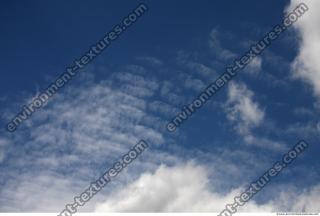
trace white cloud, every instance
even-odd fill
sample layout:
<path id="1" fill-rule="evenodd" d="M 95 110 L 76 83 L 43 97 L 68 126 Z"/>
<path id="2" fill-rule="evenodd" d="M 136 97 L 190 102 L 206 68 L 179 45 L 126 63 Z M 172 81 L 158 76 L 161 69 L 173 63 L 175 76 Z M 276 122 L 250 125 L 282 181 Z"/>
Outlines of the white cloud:
<path id="1" fill-rule="evenodd" d="M 245 187 L 241 186 L 226 193 L 222 194 L 215 192 L 216 188 L 213 177 L 213 186 L 210 187 L 208 173 L 205 167 L 197 165 L 193 163 L 189 163 L 185 165 L 178 165 L 173 167 L 161 166 L 153 173 L 143 173 L 140 178 L 125 187 L 113 193 L 103 202 L 96 205 L 95 211 L 98 212 L 219 212 L 224 208 L 226 204 L 233 202 L 233 198 L 243 192 Z M 303 211 L 316 211 L 318 208 L 320 186 L 314 186 L 308 191 L 299 192 L 282 190 L 279 197 L 264 204 L 258 204 L 252 200 L 245 204 L 239 211 L 246 212 L 266 212 L 294 210 L 298 212 Z M 288 197 L 296 197 L 293 199 L 288 199 Z"/>
<path id="2" fill-rule="evenodd" d="M 134 88 L 141 89 L 143 89 L 139 91 L 145 90 L 143 91 L 143 95 L 146 94 L 147 96 L 151 96 L 153 92 L 153 91 L 157 90 L 159 86 L 155 80 L 145 78 L 143 75 L 139 75 L 128 72 L 121 72 L 115 74 L 115 78 L 121 81 L 121 86 L 124 86 L 126 83 L 125 87 L 126 86 L 130 86 L 131 89 L 125 93 L 130 93 L 132 89 L 135 92 Z M 141 71 L 145 70 L 142 67 L 134 65 L 136 66 L 130 66 L 130 70 L 136 70 L 136 69 Z M 125 89 L 127 88 L 122 88 Z"/>
<path id="3" fill-rule="evenodd" d="M 262 67 L 262 58 L 258 56 L 259 57 L 255 57 L 245 69 L 244 71 L 248 73 L 248 74 L 252 74 L 253 75 L 257 74 L 261 71 Z"/>
<path id="4" fill-rule="evenodd" d="M 110 80 L 95 83 L 92 79 L 82 80 L 80 85 L 68 86 L 63 93 L 56 95 L 44 109 L 37 112 L 14 135 L 10 143 L 0 140 L 0 161 L 6 159 L 8 167 L 0 170 L 0 179 L 8 179 L 0 190 L 0 211 L 58 211 L 76 195 L 84 189 L 90 182 L 141 138 L 145 139 L 157 148 L 159 144 L 169 143 L 163 133 L 166 120 L 161 117 L 176 111 L 175 105 L 181 105 L 185 98 L 178 93 L 184 92 L 171 80 L 162 82 L 148 77 L 145 68 L 137 65 L 126 66 L 121 72 L 111 75 Z M 219 188 L 226 179 L 226 175 L 240 178 L 259 166 L 261 162 L 247 152 L 228 151 L 224 149 L 222 155 L 214 157 L 216 170 L 208 172 L 205 167 L 191 163 L 182 166 L 179 157 L 165 152 L 153 150 L 152 154 L 142 154 L 147 159 L 143 162 L 137 161 L 117 179 L 115 185 L 120 184 L 124 187 L 108 187 L 82 209 L 91 211 L 96 201 L 101 201 L 96 210 L 102 211 L 219 211 L 244 189 L 240 186 L 233 190 Z M 244 84 L 230 83 L 226 108 L 228 117 L 236 126 L 237 131 L 247 143 L 278 149 L 284 143 L 274 142 L 266 138 L 256 138 L 251 130 L 260 126 L 265 118 L 264 110 L 254 99 L 254 93 Z M 317 208 L 319 187 L 315 187 L 303 192 L 295 201 L 286 203 L 285 208 L 293 204 L 292 209 L 298 211 L 302 208 L 309 211 Z M 274 209 L 284 210 L 277 207 L 295 192 L 284 191 L 282 195 L 283 200 L 272 200 L 263 206 L 251 201 L 242 209 L 248 211 L 270 211 Z M 221 46 L 218 32 L 212 31 L 210 44 L 224 61 L 236 55 Z M 209 66 L 193 61 L 185 64 L 202 77 L 210 78 L 217 73 Z M 199 89 L 202 84 L 200 79 L 184 80 L 185 87 Z M 142 57 L 138 60 L 147 61 L 155 66 L 161 66 L 162 62 L 150 57 Z M 238 162 L 250 163 L 250 169 L 239 168 Z M 7 156 L 6 146 L 14 145 L 11 149 L 11 158 Z M 258 59 L 253 66 L 256 71 L 262 66 Z M 160 162 L 174 166 L 169 167 L 165 165 L 159 166 Z M 218 168 L 222 173 L 217 174 Z M 226 161 L 223 157 L 231 159 Z M 155 96 L 155 100 L 149 100 Z"/>
<path id="5" fill-rule="evenodd" d="M 319 184 L 299 192 L 296 192 L 299 190 L 296 188 L 286 190 L 282 190 L 278 196 L 279 198 L 270 202 L 271 203 L 276 206 L 281 212 L 281 209 L 287 209 L 291 211 L 292 212 L 318 212 L 319 210 L 320 196 L 319 197 L 320 191 L 320 186 Z"/>
<path id="6" fill-rule="evenodd" d="M 222 60 L 227 60 L 232 59 L 236 57 L 236 54 L 230 50 L 226 48 L 224 48 L 221 44 L 221 34 L 218 29 L 219 28 L 214 28 L 210 33 L 209 45 L 215 55 Z"/>
<path id="7" fill-rule="evenodd" d="M 161 101 L 154 101 L 149 103 L 148 107 L 152 112 L 161 113 L 162 115 L 170 118 L 171 117 L 176 113 L 180 110 L 179 109 L 171 105 Z"/>
<path id="8" fill-rule="evenodd" d="M 146 99 L 147 95 L 140 92 L 147 92 L 151 95 L 157 91 L 158 85 L 156 81 L 131 72 L 124 72 L 113 75 L 109 81 L 102 80 L 96 83 L 88 74 L 80 75 L 80 86 L 76 82 L 66 87 L 61 94 L 55 95 L 46 107 L 38 111 L 10 137 L 11 145 L 10 152 L 2 150 L 9 145 L 5 138 L 0 138 L 0 161 L 5 158 L 6 166 L 1 167 L 0 178 L 3 184 L 0 190 L 0 211 L 58 211 L 76 195 L 82 191 L 91 181 L 116 161 L 140 139 L 144 139 L 155 147 L 160 144 L 164 143 L 163 129 L 159 129 L 159 123 L 163 124 L 157 117 L 158 113 L 150 114 L 147 109 L 149 103 Z M 137 91 L 131 89 L 129 93 L 126 88 L 121 87 L 129 85 L 135 86 Z M 138 69 L 139 74 L 144 68 L 131 67 L 127 71 Z M 139 166 L 144 167 L 137 161 L 137 166 L 134 170 L 139 174 Z M 90 204 L 83 209 L 90 209 Z M 160 153 L 158 157 L 162 157 Z"/>
<path id="9" fill-rule="evenodd" d="M 292 64 L 292 68 L 294 77 L 299 78 L 310 84 L 313 88 L 314 94 L 319 97 L 320 95 L 320 43 L 319 45 L 320 37 L 320 30 L 319 26 L 320 18 L 320 1 L 314 0 L 307 1 L 295 0 L 291 0 L 291 3 L 287 9 L 287 11 L 292 11 L 299 3 L 303 2 L 307 5 L 309 9 L 294 25 L 299 34 L 299 51 L 297 56 Z"/>
<path id="10" fill-rule="evenodd" d="M 261 147 L 275 151 L 279 151 L 283 152 L 287 149 L 286 144 L 280 141 L 275 141 L 268 138 L 263 137 L 259 137 L 252 134 L 248 134 L 244 137 L 244 141 L 248 144 L 254 145 L 260 147 Z"/>
<path id="11" fill-rule="evenodd" d="M 315 120 L 314 121 L 306 122 L 305 123 L 301 122 L 295 123 L 290 125 L 286 128 L 286 132 L 290 134 L 294 134 L 295 136 L 304 137 L 311 137 L 316 136 L 319 134 L 320 130 L 320 122 Z"/>
<path id="12" fill-rule="evenodd" d="M 235 125 L 235 129 L 238 134 L 242 136 L 245 143 L 259 147 L 261 147 L 275 151 L 281 151 L 286 149 L 286 144 L 280 141 L 274 141 L 266 137 L 256 136 L 253 131 L 256 128 L 261 126 L 265 118 L 265 112 L 258 103 L 254 99 L 254 93 L 243 83 L 237 83 L 233 81 L 229 83 L 228 90 L 228 99 L 225 105 L 225 109 L 227 114 L 227 118 Z"/>
<path id="13" fill-rule="evenodd" d="M 30 120 L 29 127 L 23 126 L 14 135 L 12 143 L 16 143 L 11 153 L 12 157 L 8 160 L 9 169 L 0 171 L 0 179 L 10 178 L 0 190 L 0 206 L 2 211 L 58 211 L 76 195 L 83 191 L 91 181 L 107 168 L 109 164 L 114 162 L 138 140 L 142 138 L 149 140 L 153 147 L 167 141 L 160 127 L 164 125 L 164 120 L 158 117 L 162 110 L 170 109 L 173 104 L 166 104 L 160 101 L 153 103 L 146 100 L 145 96 L 129 94 L 121 88 L 113 88 L 114 84 L 112 80 L 108 82 L 103 81 L 96 83 L 91 80 L 81 80 L 82 85 L 77 85 L 66 88 L 62 94 L 57 95 L 43 110 L 36 113 Z M 240 178 L 244 173 L 237 164 L 215 157 L 215 167 L 223 171 L 223 175 L 214 172 L 210 173 L 204 167 L 190 163 L 186 165 L 176 165 L 184 163 L 179 157 L 165 152 L 152 150 L 152 153 L 145 152 L 142 156 L 146 160 L 137 160 L 117 178 L 114 185 L 106 188 L 86 205 L 81 211 L 93 210 L 94 206 L 98 200 L 97 210 L 118 211 L 218 211 L 244 188 L 240 186 L 233 190 L 225 189 L 224 193 L 218 192 L 222 181 L 226 182 L 225 175 L 232 175 Z M 258 125 L 263 118 L 263 114 L 252 114 L 252 112 L 262 112 L 257 104 L 253 100 L 253 93 L 245 87 L 236 84 L 230 92 L 230 103 L 239 106 L 235 109 L 243 116 L 249 119 L 248 124 Z M 136 85 L 145 88 L 154 93 L 159 89 L 162 97 L 169 94 L 175 88 L 171 82 L 165 82 L 158 88 L 155 80 L 133 74 L 119 73 L 123 83 Z M 254 202 L 249 202 L 243 210 L 254 211 L 269 211 L 274 208 L 271 204 L 258 205 Z M 222 155 L 226 157 L 239 160 L 239 153 L 233 152 L 234 156 L 227 152 Z M 248 162 L 250 155 L 244 154 L 241 160 Z M 170 168 L 164 165 L 159 167 L 160 163 L 174 165 Z M 148 112 L 149 107 L 153 107 L 153 113 Z M 250 163 L 258 164 L 251 158 Z M 238 96 L 246 99 L 239 101 Z"/>
<path id="14" fill-rule="evenodd" d="M 226 107 L 227 115 L 228 119 L 237 123 L 237 128 L 238 133 L 244 135 L 249 134 L 251 129 L 260 125 L 264 118 L 265 114 L 263 109 L 261 109 L 259 104 L 253 100 L 254 93 L 248 89 L 246 85 L 242 83 L 230 82 L 228 86 L 228 99 L 226 103 Z"/>
<path id="15" fill-rule="evenodd" d="M 177 54 L 177 62 L 179 66 L 183 67 L 184 71 L 185 71 L 186 69 L 188 74 L 192 74 L 196 76 L 200 76 L 205 79 L 214 80 L 217 76 L 218 78 L 218 74 L 213 68 L 213 67 L 203 63 L 199 60 L 197 53 L 191 53 L 184 51 L 179 51 Z"/>
<path id="16" fill-rule="evenodd" d="M 184 82 L 184 86 L 189 89 L 196 90 L 194 91 L 199 92 L 203 90 L 206 86 L 204 82 L 199 79 L 196 79 L 189 76 L 187 76 Z"/>
<path id="17" fill-rule="evenodd" d="M 180 92 L 179 86 L 178 88 L 177 85 L 174 85 L 173 82 L 166 80 L 164 82 L 163 80 L 160 90 L 160 95 L 164 101 L 174 106 L 181 106 L 181 104 L 185 103 L 185 96 L 181 94 L 179 94 Z"/>
<path id="18" fill-rule="evenodd" d="M 1 208 L 1 212 L 40 212 L 47 212 L 51 211 L 56 212 L 63 208 L 66 202 L 72 200 L 72 195 L 78 193 L 80 188 L 87 184 L 86 182 L 80 179 L 73 179 L 67 176 L 59 175 L 53 172 L 42 170 L 41 172 L 20 174 L 20 176 L 13 179 L 11 183 L 5 185 L 5 189 L 2 190 L 0 198 Z"/>
<path id="19" fill-rule="evenodd" d="M 158 168 L 155 173 L 145 173 L 137 180 L 131 184 L 109 196 L 109 198 L 104 202 L 97 205 L 95 210 L 98 212 L 205 212 L 220 211 L 228 203 L 233 201 L 233 197 L 241 192 L 240 188 L 231 191 L 225 195 L 221 195 L 210 190 L 208 186 L 208 174 L 204 167 L 199 166 L 189 163 L 189 164 L 172 167 L 168 167 L 163 165 Z M 260 210 L 271 211 L 270 206 L 262 206 L 258 207 L 254 202 L 247 204 L 244 209 L 251 211 L 256 211 Z"/>

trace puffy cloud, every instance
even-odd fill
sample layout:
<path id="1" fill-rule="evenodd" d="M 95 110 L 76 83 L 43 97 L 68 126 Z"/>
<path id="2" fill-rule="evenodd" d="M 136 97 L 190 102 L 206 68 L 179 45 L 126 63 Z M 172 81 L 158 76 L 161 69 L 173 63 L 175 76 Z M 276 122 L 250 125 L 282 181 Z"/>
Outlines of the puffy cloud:
<path id="1" fill-rule="evenodd" d="M 294 25 L 299 35 L 298 42 L 299 40 L 299 49 L 298 54 L 292 64 L 292 68 L 294 77 L 302 79 L 313 87 L 313 91 L 316 96 L 320 97 L 320 46 L 319 42 L 320 38 L 320 30 L 318 26 L 320 21 L 320 2 L 316 0 L 305 1 L 297 0 L 292 0 L 286 11 L 292 11 L 299 3 L 303 2 L 307 5 L 309 9 Z"/>
<path id="2" fill-rule="evenodd" d="M 187 163 L 189 164 L 170 167 L 162 165 L 153 173 L 148 173 L 142 174 L 140 178 L 131 184 L 109 196 L 109 197 L 105 202 L 101 203 L 96 206 L 96 212 L 213 212 L 221 211 L 226 204 L 233 201 L 233 197 L 237 195 L 241 192 L 240 188 L 231 191 L 224 195 L 214 192 L 214 187 L 211 191 L 208 184 L 209 179 L 207 171 L 204 167 L 195 165 L 192 163 Z M 271 206 L 258 206 L 253 202 L 247 204 L 243 210 L 252 211 L 271 211 Z"/>
<path id="3" fill-rule="evenodd" d="M 209 182 L 208 173 L 205 167 L 197 165 L 193 163 L 188 163 L 185 165 L 179 165 L 172 167 L 162 165 L 153 173 L 143 173 L 140 178 L 125 187 L 111 194 L 105 201 L 98 204 L 95 209 L 96 212 L 220 212 L 224 208 L 226 204 L 233 203 L 233 199 L 244 191 L 245 187 L 241 186 L 235 189 L 231 190 L 224 194 L 216 192 L 216 186 L 212 177 L 213 182 Z M 315 186 L 306 191 L 300 192 L 288 190 L 281 190 L 279 197 L 265 203 L 259 204 L 251 200 L 238 210 L 241 212 L 261 212 L 284 211 L 315 211 L 318 209 L 319 195 L 320 186 Z"/>

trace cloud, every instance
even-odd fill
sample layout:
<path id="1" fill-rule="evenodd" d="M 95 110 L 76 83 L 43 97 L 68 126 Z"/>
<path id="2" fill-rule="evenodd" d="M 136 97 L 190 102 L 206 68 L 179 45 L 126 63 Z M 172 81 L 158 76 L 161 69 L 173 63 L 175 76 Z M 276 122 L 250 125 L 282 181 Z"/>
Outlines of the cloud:
<path id="1" fill-rule="evenodd" d="M 276 151 L 282 151 L 286 149 L 286 144 L 280 141 L 275 141 L 269 138 L 255 135 L 254 133 L 254 129 L 260 127 L 265 119 L 265 112 L 263 108 L 254 99 L 254 93 L 243 83 L 238 83 L 233 81 L 229 83 L 228 90 L 228 97 L 227 101 L 224 106 L 226 111 L 227 117 L 234 125 L 236 132 L 241 136 L 242 136 L 245 143 L 259 147 L 265 148 Z"/>
<path id="2" fill-rule="evenodd" d="M 286 11 L 290 11 L 294 9 L 299 3 L 304 2 L 306 3 L 309 9 L 294 25 L 299 35 L 299 49 L 298 53 L 292 64 L 293 77 L 301 79 L 312 86 L 314 94 L 318 97 L 320 96 L 320 46 L 319 42 L 320 38 L 320 30 L 318 26 L 320 19 L 320 15 L 319 10 L 320 6 L 320 2 L 315 0 L 307 1 L 295 0 L 291 0 L 290 4 Z"/>
<path id="3" fill-rule="evenodd" d="M 160 60 L 154 57 L 146 56 L 139 56 L 141 57 L 137 57 L 136 59 L 142 61 L 144 61 L 152 65 L 153 66 L 163 66 L 163 61 Z"/>
<path id="4" fill-rule="evenodd" d="M 262 67 L 262 58 L 258 56 L 259 57 L 255 57 L 245 69 L 244 71 L 248 73 L 248 74 L 255 75 L 259 73 L 261 71 Z"/>
<path id="5" fill-rule="evenodd" d="M 41 170 L 43 172 L 30 173 L 32 172 L 21 174 L 15 179 L 11 179 L 11 183 L 5 185 L 5 189 L 2 189 L 0 198 L 1 208 L 1 212 L 46 212 L 50 211 L 57 212 L 66 204 L 67 199 L 72 200 L 72 194 L 78 193 L 80 188 L 84 186 L 86 182 L 80 179 L 74 180 L 74 181 L 70 178 L 53 172 Z"/>
<path id="6" fill-rule="evenodd" d="M 231 191 L 225 195 L 221 195 L 210 190 L 208 186 L 208 174 L 204 167 L 195 165 L 192 163 L 187 163 L 189 164 L 170 167 L 162 165 L 153 173 L 145 173 L 140 176 L 140 178 L 131 184 L 109 196 L 109 197 L 105 202 L 101 203 L 96 206 L 96 212 L 212 212 L 210 211 L 219 212 L 228 203 L 233 201 L 233 197 L 240 193 L 240 188 Z M 259 211 L 257 210 L 271 211 L 270 206 L 261 206 L 259 207 L 253 202 L 248 204 L 245 208 L 248 211 Z"/>
<path id="7" fill-rule="evenodd" d="M 320 131 L 320 122 L 316 120 L 312 120 L 314 121 L 304 122 L 298 122 L 290 125 L 286 128 L 285 132 L 296 136 L 303 137 L 317 137 Z"/>
<path id="8" fill-rule="evenodd" d="M 263 120 L 265 115 L 264 111 L 257 102 L 255 102 L 253 98 L 255 94 L 247 88 L 247 86 L 243 83 L 230 82 L 228 86 L 228 99 L 226 103 L 226 110 L 228 119 L 237 123 L 236 129 L 238 133 L 244 135 L 249 134 L 251 129 L 260 125 Z"/>
<path id="9" fill-rule="evenodd" d="M 244 137 L 244 141 L 248 144 L 254 145 L 260 147 L 268 149 L 275 151 L 284 152 L 287 148 L 285 143 L 280 141 L 275 141 L 265 137 L 256 136 L 252 134 L 249 134 Z"/>
<path id="10" fill-rule="evenodd" d="M 76 195 L 80 192 L 94 179 L 126 152 L 140 139 L 144 139 L 155 148 L 165 142 L 163 134 L 165 124 L 164 119 L 158 118 L 160 112 L 148 113 L 149 99 L 158 89 L 158 85 L 155 80 L 141 75 L 143 68 L 139 67 L 130 67 L 122 72 L 111 75 L 109 80 L 101 80 L 96 82 L 89 72 L 82 75 L 70 85 L 65 88 L 62 93 L 58 94 L 42 109 L 38 111 L 10 137 L 0 137 L 0 160 L 5 163 L 0 168 L 0 177 L 2 186 L 0 190 L 0 211 L 58 211 Z M 137 161 L 138 166 L 134 171 L 138 174 L 141 167 Z M 127 85 L 136 87 L 128 90 Z M 160 110 L 163 104 L 158 104 Z M 139 71 L 134 73 L 135 68 Z M 90 207 L 90 203 L 85 209 Z"/>
<path id="11" fill-rule="evenodd" d="M 56 96 L 41 110 L 36 113 L 11 137 L 0 137 L 0 161 L 5 165 L 0 167 L 0 211 L 52 211 L 56 212 L 69 202 L 124 153 L 141 138 L 147 140 L 152 146 L 152 153 L 146 152 L 125 171 L 80 211 L 89 211 L 94 209 L 101 211 L 143 212 L 148 211 L 165 212 L 169 211 L 178 212 L 202 211 L 206 212 L 219 211 L 245 188 L 242 183 L 268 162 L 269 153 L 261 157 L 244 148 L 239 150 L 235 144 L 227 147 L 223 141 L 219 141 L 220 150 L 204 152 L 194 147 L 197 143 L 191 144 L 192 155 L 184 156 L 185 150 L 178 149 L 178 145 L 184 146 L 186 138 L 176 139 L 166 136 L 164 126 L 170 116 L 188 100 L 185 93 L 186 88 L 198 91 L 204 86 L 205 81 L 213 79 L 218 74 L 207 64 L 201 63 L 196 59 L 185 57 L 180 62 L 188 72 L 195 71 L 187 78 L 179 81 L 179 73 L 173 75 L 167 80 L 160 80 L 150 75 L 145 67 L 138 65 L 125 66 L 109 75 L 107 79 L 96 81 L 91 73 L 86 73 Z M 228 87 L 228 100 L 225 105 L 227 117 L 246 143 L 265 148 L 281 150 L 285 144 L 265 137 L 256 136 L 254 129 L 261 127 L 266 117 L 264 109 L 257 101 L 253 92 L 243 83 L 231 82 Z M 282 190 L 280 199 L 268 197 L 265 203 L 250 201 L 241 211 L 302 210 L 317 210 L 319 186 L 315 186 L 302 191 Z M 221 45 L 221 34 L 214 29 L 211 33 L 210 45 L 222 61 L 232 58 L 236 55 Z M 153 57 L 138 57 L 139 62 L 146 62 L 154 68 L 164 67 L 165 63 Z M 261 69 L 261 59 L 252 64 L 252 74 Z M 202 163 L 189 162 L 189 158 L 203 159 Z M 289 128 L 287 132 L 294 133 L 297 128 Z M 298 194 L 297 199 L 287 199 Z M 12 116 L 9 111 L 3 116 Z M 305 125 L 298 125 L 300 130 Z M 320 127 L 316 124 L 318 133 Z"/>
<path id="12" fill-rule="evenodd" d="M 287 209 L 292 212 L 318 212 L 319 210 L 320 195 L 319 197 L 320 189 L 320 185 L 318 184 L 313 186 L 308 189 L 305 189 L 301 191 L 300 192 L 298 188 L 294 188 L 287 190 L 282 190 L 279 194 L 278 199 L 271 201 L 270 203 L 277 206 L 278 209 L 281 209 L 278 211 L 282 211 L 282 209 Z"/>
<path id="13" fill-rule="evenodd" d="M 241 193 L 246 188 L 241 186 L 223 194 L 215 192 L 216 188 L 213 177 L 210 188 L 208 173 L 206 167 L 194 164 L 192 161 L 186 164 L 170 167 L 163 165 L 159 167 L 156 171 L 152 173 L 148 172 L 141 175 L 140 178 L 125 187 L 113 193 L 103 202 L 96 205 L 95 211 L 98 212 L 219 212 L 224 208 L 226 204 L 233 202 L 233 198 Z M 253 199 L 238 210 L 241 212 L 263 212 L 286 211 L 294 210 L 298 212 L 303 211 L 316 211 L 318 208 L 317 204 L 319 200 L 319 194 L 320 186 L 313 186 L 310 190 L 300 192 L 288 190 L 281 190 L 279 198 L 270 201 L 262 204 L 257 204 Z"/>
<path id="14" fill-rule="evenodd" d="M 12 138 L 11 149 L 6 155 L 6 167 L 0 167 L 0 178 L 3 186 L 0 190 L 0 211 L 50 211 L 57 212 L 76 195 L 83 191 L 91 181 L 96 178 L 142 137 L 152 144 L 152 152 L 142 154 L 143 160 L 137 160 L 108 187 L 87 204 L 81 211 L 89 211 L 95 209 L 99 211 L 160 211 L 204 211 L 209 212 L 221 210 L 225 204 L 231 202 L 234 196 L 240 193 L 244 187 L 237 182 L 226 181 L 226 176 L 238 177 L 233 179 L 239 179 L 256 169 L 257 164 L 255 156 L 245 152 L 224 150 L 219 157 L 215 157 L 209 152 L 208 158 L 214 158 L 213 171 L 208 171 L 206 163 L 199 165 L 184 159 L 176 148 L 170 154 L 162 149 L 162 143 L 170 143 L 163 133 L 166 120 L 160 117 L 164 112 L 169 111 L 175 107 L 160 100 L 153 100 L 147 95 L 127 92 L 122 86 L 128 84 L 147 89 L 154 95 L 160 94 L 160 98 L 168 95 L 176 87 L 170 82 L 160 82 L 142 75 L 144 69 L 140 67 L 131 67 L 127 71 L 111 76 L 110 81 L 102 80 L 97 82 L 90 76 L 80 80 L 81 85 L 75 84 L 67 87 L 62 94 L 56 95 L 44 109 L 36 113 Z M 229 95 L 230 104 L 238 113 L 235 117 L 242 123 L 255 126 L 259 125 L 263 118 L 263 114 L 251 114 L 262 112 L 260 106 L 255 102 L 253 93 L 243 84 L 234 83 Z M 270 203 L 258 204 L 253 201 L 247 204 L 241 211 L 270 211 L 276 207 L 269 199 Z M 221 189 L 222 182 L 236 186 Z M 247 164 L 250 163 L 250 169 L 243 169 Z M 312 199 L 300 201 L 310 203 Z M 138 70 L 137 74 L 133 72 L 134 68 Z M 198 157 L 193 151 L 192 157 Z M 239 161 L 244 161 L 239 168 Z"/>
<path id="15" fill-rule="evenodd" d="M 233 59 L 237 57 L 235 53 L 228 49 L 222 46 L 220 36 L 221 38 L 221 34 L 218 29 L 219 28 L 214 28 L 210 33 L 209 45 L 213 52 L 219 59 L 224 60 L 228 60 Z"/>
<path id="16" fill-rule="evenodd" d="M 199 79 L 195 79 L 189 76 L 185 78 L 184 85 L 187 89 L 191 89 L 197 92 L 199 92 L 203 90 L 206 86 L 204 82 L 203 82 Z"/>
<path id="17" fill-rule="evenodd" d="M 177 61 L 178 65 L 186 69 L 192 74 L 198 75 L 202 77 L 203 78 L 212 80 L 219 75 L 218 74 L 212 67 L 211 67 L 201 62 L 199 62 L 199 58 L 197 57 L 197 53 L 191 53 L 184 51 L 179 51 L 177 54 Z"/>
<path id="18" fill-rule="evenodd" d="M 161 86 L 160 89 L 160 95 L 164 101 L 174 106 L 181 106 L 181 104 L 185 103 L 185 96 L 181 94 L 179 94 L 180 89 L 173 82 L 166 80 L 164 81 L 163 81 Z"/>
<path id="19" fill-rule="evenodd" d="M 149 102 L 148 108 L 152 111 L 160 114 L 166 117 L 170 117 L 172 116 L 179 111 L 179 109 L 173 106 L 161 101 L 154 101 L 150 103 Z"/>

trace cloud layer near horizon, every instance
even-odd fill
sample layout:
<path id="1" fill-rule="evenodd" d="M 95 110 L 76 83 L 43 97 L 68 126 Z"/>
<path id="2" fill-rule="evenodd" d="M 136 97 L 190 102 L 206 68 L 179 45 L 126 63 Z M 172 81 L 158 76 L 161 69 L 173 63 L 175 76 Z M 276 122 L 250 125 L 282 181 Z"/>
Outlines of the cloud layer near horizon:
<path id="1" fill-rule="evenodd" d="M 139 179 L 110 195 L 106 201 L 96 206 L 96 212 L 218 212 L 222 211 L 225 205 L 234 202 L 233 198 L 239 195 L 244 191 L 245 187 L 239 187 L 224 194 L 216 192 L 215 179 L 214 175 L 209 181 L 207 167 L 196 165 L 192 163 L 188 163 L 184 165 L 178 165 L 173 167 L 161 166 L 153 173 L 148 172 L 141 175 Z M 248 202 L 246 205 L 240 208 L 240 212 L 263 212 L 286 211 L 294 211 L 298 212 L 305 211 L 317 211 L 320 199 L 318 195 L 320 191 L 320 184 L 312 188 L 308 191 L 298 194 L 294 191 L 283 190 L 278 194 L 277 198 L 264 204 L 258 204 L 253 201 Z M 210 180 L 213 187 L 209 187 Z"/>

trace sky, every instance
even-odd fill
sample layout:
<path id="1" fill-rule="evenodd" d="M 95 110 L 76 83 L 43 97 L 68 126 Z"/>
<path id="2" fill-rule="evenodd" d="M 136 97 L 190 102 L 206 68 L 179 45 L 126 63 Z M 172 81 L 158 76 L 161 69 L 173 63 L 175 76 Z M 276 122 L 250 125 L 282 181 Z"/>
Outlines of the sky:
<path id="1" fill-rule="evenodd" d="M 53 97 L 12 133 L 5 130 L 6 124 L 28 103 L 38 95 L 70 65 L 117 24 L 141 2 L 137 1 L 34 1 L 13 1 L 1 2 L 0 13 L 0 61 L 2 66 L 0 84 L 0 122 L 3 126 L 0 130 L 0 212 L 58 212 L 142 138 L 146 140 L 150 147 L 79 211 L 84 212 L 218 212 L 247 186 L 281 158 L 283 154 L 300 140 L 305 140 L 310 147 L 275 179 L 243 207 L 239 211 L 320 211 L 320 177 L 319 138 L 320 88 L 319 41 L 320 3 L 316 0 L 302 1 L 296 0 L 286 1 L 254 0 L 234 1 L 190 1 L 141 1 L 148 6 L 148 11 Z M 243 55 L 253 43 L 258 41 L 290 11 L 300 2 L 305 2 L 309 9 L 296 23 L 216 94 L 173 134 L 166 130 L 166 124 L 187 104 L 220 75 L 233 60 Z"/>

